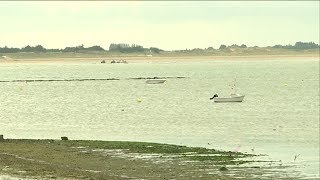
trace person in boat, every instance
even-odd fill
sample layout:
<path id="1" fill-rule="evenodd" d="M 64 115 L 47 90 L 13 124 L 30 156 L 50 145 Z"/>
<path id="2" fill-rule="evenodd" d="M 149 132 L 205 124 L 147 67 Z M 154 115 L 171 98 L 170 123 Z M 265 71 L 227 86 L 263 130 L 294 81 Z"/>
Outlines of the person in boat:
<path id="1" fill-rule="evenodd" d="M 211 100 L 215 98 L 215 97 L 219 97 L 218 96 L 217 94 L 213 94 L 215 95 L 211 98 L 209 99 Z"/>

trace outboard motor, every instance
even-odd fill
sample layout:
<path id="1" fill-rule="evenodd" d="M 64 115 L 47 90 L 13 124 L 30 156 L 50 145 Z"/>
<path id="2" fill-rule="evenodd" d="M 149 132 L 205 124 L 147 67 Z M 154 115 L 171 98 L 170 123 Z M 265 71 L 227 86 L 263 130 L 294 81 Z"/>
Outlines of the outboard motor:
<path id="1" fill-rule="evenodd" d="M 211 98 L 209 99 L 211 100 L 215 98 L 215 97 L 219 97 L 218 96 L 217 94 L 213 94 L 215 95 Z"/>

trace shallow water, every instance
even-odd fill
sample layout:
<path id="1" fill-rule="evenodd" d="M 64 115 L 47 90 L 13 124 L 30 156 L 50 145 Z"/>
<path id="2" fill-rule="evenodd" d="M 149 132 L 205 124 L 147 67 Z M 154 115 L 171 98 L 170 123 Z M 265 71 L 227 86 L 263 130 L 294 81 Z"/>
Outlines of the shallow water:
<path id="1" fill-rule="evenodd" d="M 119 81 L 95 81 L 13 82 L 0 82 L 0 134 L 4 134 L 5 138 L 52 138 L 57 139 L 64 135 L 72 139 L 117 140 L 142 141 L 179 144 L 253 153 L 258 154 L 268 154 L 267 159 L 280 161 L 285 165 L 293 165 L 288 169 L 310 178 L 319 178 L 319 60 L 296 60 L 282 59 L 280 60 L 239 60 L 187 62 L 158 62 L 150 63 L 146 62 L 123 64 L 80 63 L 68 64 L 0 64 L 0 81 L 36 79 L 60 79 L 119 78 Z M 237 92 L 246 95 L 243 103 L 215 103 L 209 100 L 215 92 L 221 96 L 228 96 L 235 77 L 237 81 Z M 126 78 L 163 76 L 168 77 L 181 76 L 190 77 L 183 79 L 169 79 L 163 84 L 146 84 L 144 80 L 130 80 Z"/>

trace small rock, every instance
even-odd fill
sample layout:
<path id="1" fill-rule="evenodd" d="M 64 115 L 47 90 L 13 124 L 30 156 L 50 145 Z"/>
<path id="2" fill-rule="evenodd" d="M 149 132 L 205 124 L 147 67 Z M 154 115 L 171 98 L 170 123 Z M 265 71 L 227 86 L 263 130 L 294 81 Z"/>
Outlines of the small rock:
<path id="1" fill-rule="evenodd" d="M 61 136 L 61 140 L 68 140 L 68 137 L 63 136 L 62 138 Z"/>
<path id="2" fill-rule="evenodd" d="M 227 171 L 229 170 L 225 167 L 221 167 L 220 169 L 219 167 L 219 171 Z"/>

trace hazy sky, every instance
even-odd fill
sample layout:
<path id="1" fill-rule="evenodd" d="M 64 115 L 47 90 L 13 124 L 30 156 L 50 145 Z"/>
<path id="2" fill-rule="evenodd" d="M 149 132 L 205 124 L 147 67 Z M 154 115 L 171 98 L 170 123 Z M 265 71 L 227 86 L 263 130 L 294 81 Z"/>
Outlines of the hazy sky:
<path id="1" fill-rule="evenodd" d="M 0 2 L 0 46 L 21 47 L 40 44 L 48 48 L 63 48 L 67 46 L 76 46 L 82 44 L 86 47 L 94 45 L 99 45 L 107 49 L 110 43 L 118 43 L 139 44 L 145 47 L 153 46 L 168 50 L 180 49 L 205 48 L 211 46 L 217 49 L 220 44 L 245 44 L 249 46 L 265 46 L 279 44 L 293 44 L 297 41 L 312 41 L 319 44 L 319 1 L 291 1 L 283 1 L 279 2 L 273 1 L 258 2 L 242 1 L 221 2 L 207 1 L 198 2 L 192 1 L 178 1 L 174 2 L 164 1 L 123 1 L 119 2 L 103 1 L 70 1 L 66 2 L 56 1 L 51 2 L 47 1 L 15 1 L 13 2 Z"/>

